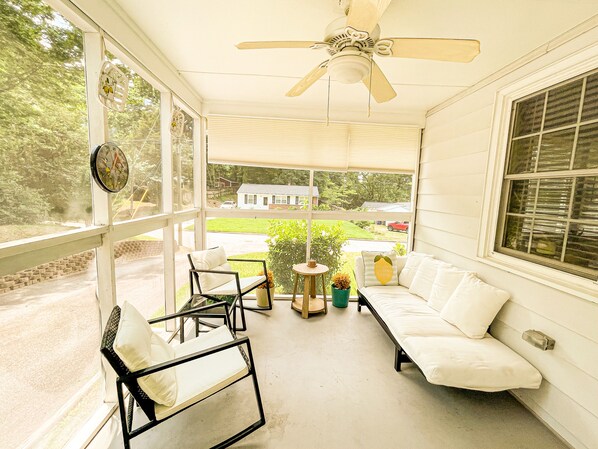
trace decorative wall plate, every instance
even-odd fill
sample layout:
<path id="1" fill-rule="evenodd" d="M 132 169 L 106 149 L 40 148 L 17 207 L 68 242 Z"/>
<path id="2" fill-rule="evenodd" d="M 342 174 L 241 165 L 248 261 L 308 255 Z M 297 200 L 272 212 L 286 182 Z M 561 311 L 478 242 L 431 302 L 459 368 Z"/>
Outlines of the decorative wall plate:
<path id="1" fill-rule="evenodd" d="M 171 130 L 171 135 L 178 138 L 182 137 L 184 131 L 185 121 L 185 117 L 183 112 L 179 108 L 175 108 L 172 114 L 170 130 Z"/>
<path id="2" fill-rule="evenodd" d="M 125 110 L 126 102 L 128 94 L 128 88 L 129 78 L 121 70 L 109 61 L 105 61 L 102 67 L 99 80 L 99 100 L 104 106 L 110 109 L 121 112 Z"/>
<path id="3" fill-rule="evenodd" d="M 92 175 L 97 184 L 105 191 L 111 193 L 116 193 L 123 189 L 127 183 L 129 175 L 129 169 L 128 162 L 124 153 L 120 148 L 113 143 L 109 142 L 98 146 L 91 155 L 90 160 L 90 164 Z"/>

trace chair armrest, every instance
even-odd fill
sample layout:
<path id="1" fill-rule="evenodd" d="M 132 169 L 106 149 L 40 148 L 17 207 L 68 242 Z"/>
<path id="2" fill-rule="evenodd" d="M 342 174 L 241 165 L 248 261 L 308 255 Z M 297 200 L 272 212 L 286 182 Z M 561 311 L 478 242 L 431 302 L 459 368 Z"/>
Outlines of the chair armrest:
<path id="1" fill-rule="evenodd" d="M 193 269 L 189 269 L 190 272 L 203 273 L 225 274 L 230 275 L 234 275 L 238 276 L 238 272 L 234 271 L 230 271 L 212 270 L 207 270 Z"/>
<path id="2" fill-rule="evenodd" d="M 216 303 L 208 305 L 201 306 L 193 308 L 183 311 L 148 320 L 148 323 L 151 324 L 164 321 L 175 318 L 186 316 L 200 311 L 207 310 L 218 307 L 225 306 L 226 311 L 227 315 L 228 313 L 229 304 L 225 301 L 221 301 Z"/>
<path id="3" fill-rule="evenodd" d="M 231 258 L 227 258 L 227 261 L 245 262 L 256 263 L 261 263 L 263 267 L 263 270 L 264 274 L 267 274 L 267 269 L 266 262 L 265 260 L 255 259 L 247 259 Z"/>
<path id="4" fill-rule="evenodd" d="M 251 350 L 248 337 L 240 337 L 242 338 L 237 338 L 232 341 L 193 353 L 165 362 L 132 372 L 129 375 L 118 378 L 123 381 L 127 381 L 139 378 L 188 362 L 214 354 L 247 343 L 249 352 L 251 352 Z"/>

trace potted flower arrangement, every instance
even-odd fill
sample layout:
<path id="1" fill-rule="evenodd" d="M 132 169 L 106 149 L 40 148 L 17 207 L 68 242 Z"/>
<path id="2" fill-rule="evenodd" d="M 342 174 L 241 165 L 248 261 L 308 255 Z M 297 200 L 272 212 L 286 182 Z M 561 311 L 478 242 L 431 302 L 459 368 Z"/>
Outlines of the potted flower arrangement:
<path id="1" fill-rule="evenodd" d="M 267 284 L 263 284 L 259 286 L 256 290 L 257 305 L 260 307 L 268 307 L 268 294 L 266 289 L 266 285 L 270 292 L 270 297 L 273 302 L 274 298 L 274 287 L 273 272 L 269 269 L 267 272 L 267 280 L 268 280 Z M 263 270 L 258 275 L 264 275 Z"/>
<path id="2" fill-rule="evenodd" d="M 332 302 L 333 306 L 340 308 L 346 308 L 348 304 L 350 292 L 350 285 L 351 283 L 349 274 L 344 273 L 338 273 L 333 276 L 332 281 Z"/>

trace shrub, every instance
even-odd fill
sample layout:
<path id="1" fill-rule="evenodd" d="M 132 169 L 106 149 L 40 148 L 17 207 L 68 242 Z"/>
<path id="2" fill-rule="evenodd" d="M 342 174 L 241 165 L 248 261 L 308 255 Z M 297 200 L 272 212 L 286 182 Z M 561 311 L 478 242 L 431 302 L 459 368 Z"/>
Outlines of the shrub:
<path id="1" fill-rule="evenodd" d="M 398 242 L 397 242 L 393 249 L 397 254 L 399 256 L 405 256 L 407 253 L 407 251 L 405 247 L 402 243 Z"/>
<path id="2" fill-rule="evenodd" d="M 348 274 L 344 273 L 337 273 L 332 277 L 332 281 L 333 285 L 336 289 L 342 290 L 346 290 L 350 288 L 351 280 L 350 282 L 350 277 Z"/>
<path id="3" fill-rule="evenodd" d="M 307 225 L 305 221 L 299 220 L 272 220 L 269 225 L 267 242 L 269 249 L 268 259 L 276 280 L 276 284 L 281 287 L 281 293 L 292 293 L 294 282 L 294 274 L 292 270 L 292 265 L 306 262 Z M 312 222 L 311 258 L 316 260 L 318 264 L 323 264 L 329 267 L 331 272 L 337 271 L 342 265 L 342 246 L 346 240 L 346 235 L 339 223 L 331 227 Z M 321 283 L 317 282 L 318 291 L 321 291 Z"/>

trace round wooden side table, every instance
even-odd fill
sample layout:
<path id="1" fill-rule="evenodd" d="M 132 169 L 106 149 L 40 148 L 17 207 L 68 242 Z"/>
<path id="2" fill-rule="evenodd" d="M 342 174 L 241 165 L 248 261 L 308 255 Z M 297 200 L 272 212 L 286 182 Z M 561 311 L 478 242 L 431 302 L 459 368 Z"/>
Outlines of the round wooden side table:
<path id="1" fill-rule="evenodd" d="M 306 262 L 292 266 L 295 277 L 291 307 L 302 314 L 302 318 L 307 319 L 309 314 L 320 313 L 327 313 L 326 287 L 325 274 L 330 270 L 327 266 L 320 264 L 313 268 L 308 267 Z M 304 277 L 304 283 L 303 296 L 298 298 L 296 294 L 300 274 Z M 316 298 L 316 280 L 321 276 L 323 292 L 323 298 Z"/>

